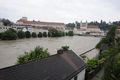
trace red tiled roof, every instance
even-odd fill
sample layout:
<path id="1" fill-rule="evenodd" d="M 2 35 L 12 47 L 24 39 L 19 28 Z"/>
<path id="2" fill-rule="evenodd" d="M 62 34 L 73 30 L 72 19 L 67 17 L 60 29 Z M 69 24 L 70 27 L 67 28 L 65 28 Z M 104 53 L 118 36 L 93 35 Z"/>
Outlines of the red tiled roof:
<path id="1" fill-rule="evenodd" d="M 20 19 L 19 21 L 18 19 L 18 22 L 22 22 L 26 24 L 55 24 L 60 25 L 64 25 L 64 23 L 52 22 L 46 22 L 34 21 L 24 21 Z"/>
<path id="2" fill-rule="evenodd" d="M 99 26 L 90 25 L 90 26 L 87 27 L 89 28 L 99 28 Z"/>
<path id="3" fill-rule="evenodd" d="M 120 26 L 117 26 L 117 29 L 120 29 Z"/>

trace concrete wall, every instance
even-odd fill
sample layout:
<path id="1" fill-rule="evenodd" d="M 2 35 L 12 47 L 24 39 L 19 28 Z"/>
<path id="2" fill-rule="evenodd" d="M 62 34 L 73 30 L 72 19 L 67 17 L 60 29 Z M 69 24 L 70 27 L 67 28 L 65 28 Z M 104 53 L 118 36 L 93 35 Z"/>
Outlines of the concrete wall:
<path id="1" fill-rule="evenodd" d="M 93 50 L 85 54 L 83 55 L 85 55 L 90 59 L 97 57 L 99 54 L 99 50 L 97 49 L 93 49 Z"/>
<path id="2" fill-rule="evenodd" d="M 85 78 L 85 69 L 81 71 L 78 75 L 77 80 L 84 80 Z"/>

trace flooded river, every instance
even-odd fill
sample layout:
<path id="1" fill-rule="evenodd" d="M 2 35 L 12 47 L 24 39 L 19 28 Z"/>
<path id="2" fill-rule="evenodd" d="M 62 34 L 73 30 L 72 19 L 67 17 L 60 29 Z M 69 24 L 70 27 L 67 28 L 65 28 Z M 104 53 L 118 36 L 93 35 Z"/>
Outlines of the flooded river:
<path id="1" fill-rule="evenodd" d="M 1 68 L 13 65 L 15 64 L 18 56 L 22 54 L 24 54 L 25 51 L 33 50 L 35 47 L 39 45 L 40 46 L 46 48 L 48 48 L 48 52 L 49 51 L 51 55 L 56 54 L 57 49 L 59 49 L 62 47 L 60 46 L 67 45 L 71 48 L 69 49 L 71 49 L 78 55 L 79 55 L 84 52 L 95 47 L 95 45 L 99 42 L 100 38 L 96 37 L 80 36 L 75 36 L 71 37 L 67 37 L 51 38 L 38 38 L 22 39 L 10 41 L 0 41 L 0 68 Z M 90 56 L 93 54 L 88 55 Z"/>

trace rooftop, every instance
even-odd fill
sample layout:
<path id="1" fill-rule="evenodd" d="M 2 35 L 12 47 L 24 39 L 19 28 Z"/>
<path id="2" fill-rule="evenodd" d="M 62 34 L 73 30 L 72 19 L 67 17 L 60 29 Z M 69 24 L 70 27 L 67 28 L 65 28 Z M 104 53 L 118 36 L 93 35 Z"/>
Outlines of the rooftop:
<path id="1" fill-rule="evenodd" d="M 99 26 L 91 25 L 89 26 L 87 27 L 89 28 L 99 28 Z"/>
<path id="2" fill-rule="evenodd" d="M 84 61 L 79 58 L 72 50 L 68 50 L 70 51 L 66 51 L 61 54 L 56 54 L 46 58 L 41 59 L 34 61 L 29 62 L 25 64 L 17 65 L 16 65 L 9 67 L 1 69 L 0 70 L 0 80 L 68 80 L 75 76 L 76 75 L 84 69 L 86 65 L 85 65 Z"/>
<path id="3" fill-rule="evenodd" d="M 117 26 L 117 29 L 120 29 L 120 26 Z"/>
<path id="4" fill-rule="evenodd" d="M 64 25 L 64 23 L 52 22 L 47 22 L 35 21 L 24 21 L 20 19 L 21 20 L 16 21 L 18 22 L 22 22 L 26 24 L 46 24 L 59 25 Z"/>

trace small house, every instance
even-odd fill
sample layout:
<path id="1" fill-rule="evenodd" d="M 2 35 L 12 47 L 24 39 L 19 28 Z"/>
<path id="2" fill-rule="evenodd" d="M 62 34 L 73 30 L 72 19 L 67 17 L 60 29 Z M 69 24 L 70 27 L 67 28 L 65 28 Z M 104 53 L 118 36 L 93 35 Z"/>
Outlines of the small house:
<path id="1" fill-rule="evenodd" d="M 46 58 L 41 59 L 33 61 L 28 62 L 28 63 L 17 65 L 11 66 L 6 68 L 0 69 L 0 80 L 84 80 L 85 74 L 85 69 L 86 65 L 82 59 L 80 59 L 80 57 L 75 54 L 72 50 L 70 50 L 62 52 L 58 51 L 58 54 L 53 55 Z"/>

